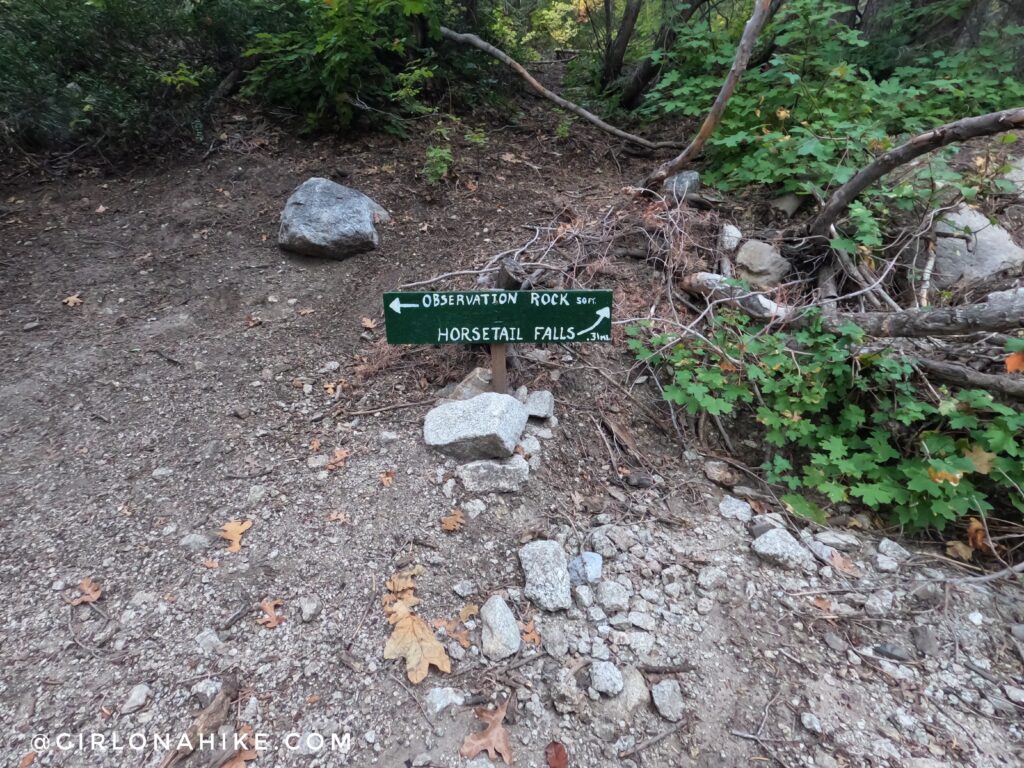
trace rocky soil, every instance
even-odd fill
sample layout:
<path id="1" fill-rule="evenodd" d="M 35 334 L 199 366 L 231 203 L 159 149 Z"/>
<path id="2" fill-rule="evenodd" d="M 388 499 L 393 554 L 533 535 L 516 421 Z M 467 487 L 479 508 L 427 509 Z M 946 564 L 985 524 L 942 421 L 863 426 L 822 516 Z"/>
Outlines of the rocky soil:
<path id="1" fill-rule="evenodd" d="M 630 359 L 619 345 L 525 350 L 511 376 L 538 408 L 489 461 L 516 462 L 519 491 L 491 493 L 464 469 L 470 456 L 445 454 L 425 444 L 424 416 L 481 357 L 474 351 L 388 351 L 381 342 L 379 295 L 401 283 L 460 268 L 524 240 L 517 223 L 541 217 L 579 186 L 569 160 L 589 157 L 590 146 L 557 150 L 524 130 L 479 156 L 504 174 L 485 196 L 456 187 L 444 206 L 411 189 L 414 160 L 380 160 L 389 147 L 305 146 L 167 170 L 149 178 L 24 182 L 4 195 L 0 321 L 0 435 L 3 441 L 0 576 L 6 585 L 0 652 L 0 762 L 11 765 L 74 766 L 160 766 L 176 740 L 234 679 L 240 692 L 214 725 L 224 737 L 250 729 L 265 740 L 250 766 L 487 766 L 489 757 L 461 758 L 463 740 L 480 722 L 472 710 L 511 698 L 504 721 L 516 766 L 544 766 L 547 744 L 561 741 L 573 766 L 1015 766 L 1024 758 L 1024 607 L 1019 586 L 1000 581 L 972 585 L 935 547 L 901 539 L 857 517 L 836 531 L 795 524 L 719 466 L 658 431 L 634 404 L 657 397 L 651 382 L 629 378 Z M 282 203 L 301 180 L 344 164 L 346 182 L 373 195 L 393 216 L 380 251 L 330 263 L 283 255 L 272 242 Z M 443 645 L 452 669 L 412 684 L 401 661 L 386 661 L 388 579 L 415 568 L 416 610 Z M 526 152 L 563 152 L 562 171 L 499 164 L 510 143 Z M 232 749 L 197 751 L 179 765 L 242 765 Z M 251 521 L 234 553 L 219 533 L 230 520 Z M 604 168 L 609 198 L 633 172 Z"/>

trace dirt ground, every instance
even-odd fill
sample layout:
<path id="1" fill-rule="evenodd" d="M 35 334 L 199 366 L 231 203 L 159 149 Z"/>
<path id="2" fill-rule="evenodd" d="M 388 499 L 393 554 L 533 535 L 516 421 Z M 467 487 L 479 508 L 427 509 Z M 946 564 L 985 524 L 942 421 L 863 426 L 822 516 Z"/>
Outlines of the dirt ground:
<path id="1" fill-rule="evenodd" d="M 92 171 L 55 179 L 28 173 L 7 182 L 0 196 L 0 542 L 0 573 L 5 587 L 0 652 L 0 715 L 3 765 L 79 766 L 160 766 L 166 752 L 154 736 L 179 737 L 233 673 L 242 689 L 225 722 L 228 734 L 249 726 L 268 740 L 250 766 L 485 766 L 458 754 L 478 706 L 514 692 L 506 721 L 517 766 L 543 766 L 549 741 L 564 743 L 572 765 L 1015 766 L 1024 757 L 1021 644 L 1010 629 L 1024 620 L 1020 589 L 1005 584 L 961 585 L 935 548 L 907 546 L 896 570 L 878 569 L 881 531 L 853 529 L 845 546 L 850 569 L 785 570 L 753 555 L 747 524 L 719 511 L 724 491 L 704 478 L 702 457 L 655 427 L 635 402 L 655 403 L 652 382 L 638 377 L 625 346 L 560 348 L 521 360 L 511 383 L 555 392 L 557 422 L 531 427 L 539 466 L 522 493 L 474 497 L 453 480 L 454 463 L 424 446 L 421 418 L 440 390 L 486 360 L 478 349 L 394 350 L 383 345 L 381 294 L 406 283 L 473 266 L 521 243 L 569 204 L 600 208 L 647 169 L 647 161 L 594 151 L 604 140 L 579 129 L 567 143 L 552 139 L 549 125 L 485 126 L 487 145 L 456 140 L 456 182 L 439 192 L 419 178 L 423 142 L 256 139 L 244 124 L 221 151 L 123 176 Z M 452 670 L 412 686 L 399 663 L 381 656 L 390 629 L 381 606 L 387 577 L 416 564 L 420 615 L 445 621 L 499 593 L 542 641 L 499 663 L 480 655 L 480 617 L 465 619 L 469 648 L 458 643 L 457 629 L 437 630 L 452 658 Z M 277 218 L 289 193 L 309 176 L 327 176 L 369 194 L 394 214 L 379 251 L 339 262 L 286 256 L 276 246 Z M 524 597 L 518 547 L 536 537 L 558 540 L 571 557 L 584 548 L 603 553 L 605 573 L 630 594 L 629 611 L 609 616 L 580 593 L 568 612 L 540 612 Z M 616 287 L 617 313 L 658 283 L 642 264 L 631 264 L 628 279 L 594 276 L 592 287 Z M 636 438 L 640 482 L 622 484 L 607 418 Z M 624 673 L 623 692 L 607 697 L 589 685 L 591 665 L 609 659 Z M 648 689 L 677 680 L 685 702 L 680 719 L 668 719 Z M 216 533 L 231 519 L 253 521 L 236 553 Z M 483 509 L 451 534 L 438 521 L 457 507 Z M 257 603 L 280 599 L 281 626 L 261 625 Z M 69 605 L 87 576 L 103 590 L 97 602 Z M 232 753 L 200 751 L 182 765 L 226 765 Z M 113 748 L 134 734 L 145 734 L 142 747 Z"/>

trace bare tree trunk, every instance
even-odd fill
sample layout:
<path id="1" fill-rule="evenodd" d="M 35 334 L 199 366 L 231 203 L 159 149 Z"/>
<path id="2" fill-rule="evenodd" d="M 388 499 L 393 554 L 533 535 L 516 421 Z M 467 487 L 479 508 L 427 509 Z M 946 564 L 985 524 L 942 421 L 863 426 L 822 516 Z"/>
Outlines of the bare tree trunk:
<path id="1" fill-rule="evenodd" d="M 656 62 L 648 56 L 642 60 L 633 71 L 620 96 L 620 105 L 627 109 L 633 110 L 641 103 L 643 95 L 648 86 L 659 76 L 662 67 L 660 62 Z M 666 2 L 663 12 L 665 18 L 655 38 L 653 50 L 667 53 L 674 43 L 677 36 L 676 29 L 686 24 L 696 12 L 707 0 L 691 0 L 678 14 L 669 15 L 670 2 Z"/>
<path id="2" fill-rule="evenodd" d="M 653 142 L 612 126 L 578 105 L 565 99 L 546 88 L 521 65 L 504 52 L 473 34 L 455 32 L 443 26 L 439 28 L 443 37 L 454 42 L 472 46 L 490 55 L 510 67 L 526 81 L 534 91 L 562 108 L 575 114 L 604 131 L 623 140 L 653 150 L 679 147 L 675 142 Z"/>
<path id="3" fill-rule="evenodd" d="M 770 0 L 756 0 L 752 16 L 746 24 L 732 66 L 714 103 L 697 135 L 681 154 L 660 166 L 645 179 L 644 187 L 650 190 L 657 190 L 667 178 L 685 168 L 699 153 L 719 123 L 730 99 L 747 65 L 756 39 L 768 17 L 770 6 Z"/>
<path id="4" fill-rule="evenodd" d="M 606 51 L 604 65 L 601 77 L 601 86 L 605 87 L 620 76 L 626 51 L 634 33 L 637 20 L 643 4 L 643 0 L 628 0 L 618 31 L 614 40 Z"/>
<path id="5" fill-rule="evenodd" d="M 1017 108 L 959 120 L 928 131 L 881 155 L 859 172 L 846 183 L 835 190 L 821 211 L 807 226 L 807 231 L 810 235 L 823 238 L 828 236 L 830 228 L 849 205 L 862 192 L 892 170 L 928 152 L 952 143 L 962 142 L 976 137 L 990 135 L 1024 127 L 1024 108 Z"/>

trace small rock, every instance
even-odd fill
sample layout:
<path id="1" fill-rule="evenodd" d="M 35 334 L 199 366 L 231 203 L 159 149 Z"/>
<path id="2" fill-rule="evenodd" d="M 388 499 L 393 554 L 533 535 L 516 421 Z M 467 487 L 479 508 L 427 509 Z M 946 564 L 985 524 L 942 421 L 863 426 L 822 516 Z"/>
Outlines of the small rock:
<path id="1" fill-rule="evenodd" d="M 301 619 L 302 623 L 309 623 L 319 616 L 323 609 L 323 605 L 320 599 L 315 596 L 303 596 L 299 598 L 298 603 L 300 609 Z"/>
<path id="2" fill-rule="evenodd" d="M 568 568 L 571 585 L 578 585 L 597 582 L 601 577 L 603 565 L 603 556 L 594 552 L 583 552 L 570 562 Z"/>
<path id="3" fill-rule="evenodd" d="M 747 282 L 755 289 L 766 290 L 780 286 L 791 269 L 791 263 L 784 258 L 776 247 L 758 240 L 748 240 L 740 248 L 735 258 L 736 276 Z"/>
<path id="4" fill-rule="evenodd" d="M 801 723 L 805 729 L 812 733 L 818 734 L 822 734 L 822 726 L 818 717 L 812 713 L 805 711 L 800 714 Z"/>
<path id="5" fill-rule="evenodd" d="M 905 648 L 895 643 L 883 643 L 873 647 L 873 649 L 876 655 L 896 661 L 905 662 L 909 662 L 914 660 L 913 655 Z"/>
<path id="6" fill-rule="evenodd" d="M 195 638 L 196 642 L 203 651 L 209 654 L 213 654 L 223 650 L 224 644 L 216 631 L 211 628 L 206 628 L 199 633 Z"/>
<path id="7" fill-rule="evenodd" d="M 481 499 L 472 499 L 462 503 L 462 510 L 470 520 L 474 519 L 486 511 L 486 505 Z"/>
<path id="8" fill-rule="evenodd" d="M 424 420 L 423 434 L 427 445 L 457 459 L 468 460 L 511 457 L 527 421 L 527 410 L 515 398 L 508 395 L 493 393 L 484 393 L 467 400 L 451 401 L 440 404 L 428 412 Z"/>
<path id="9" fill-rule="evenodd" d="M 639 628 L 644 630 L 651 631 L 655 630 L 656 624 L 654 617 L 648 613 L 640 611 L 630 611 L 627 617 L 630 623 Z"/>
<path id="10" fill-rule="evenodd" d="M 937 606 L 941 604 L 945 601 L 945 596 L 943 588 L 938 584 L 929 582 L 919 586 L 913 589 L 910 593 L 912 597 L 927 606 Z"/>
<path id="11" fill-rule="evenodd" d="M 774 529 L 786 529 L 786 523 L 783 517 L 778 513 L 774 512 L 755 516 L 749 525 L 749 529 L 753 538 L 756 539 L 768 532 Z"/>
<path id="12" fill-rule="evenodd" d="M 558 541 L 544 540 L 537 540 L 524 545 L 519 552 L 520 562 L 525 575 L 524 595 L 543 610 L 552 611 L 568 609 L 572 604 L 569 575 L 564 551 Z"/>
<path id="13" fill-rule="evenodd" d="M 864 610 L 866 615 L 872 618 L 882 618 L 889 614 L 892 609 L 894 600 L 894 594 L 888 590 L 880 590 L 871 595 L 864 603 Z"/>
<path id="14" fill-rule="evenodd" d="M 525 405 L 527 413 L 530 418 L 545 419 L 551 418 L 554 414 L 554 410 L 555 400 L 553 395 L 550 391 L 543 390 L 530 393 L 526 400 Z"/>
<path id="15" fill-rule="evenodd" d="M 541 642 L 543 649 L 551 656 L 555 658 L 563 658 L 568 652 L 569 644 L 565 633 L 561 627 L 551 622 L 544 622 L 540 628 Z"/>
<path id="16" fill-rule="evenodd" d="M 37 321 L 30 321 L 22 324 L 22 330 L 27 332 L 39 329 L 41 327 L 41 323 Z"/>
<path id="17" fill-rule="evenodd" d="M 1004 685 L 1003 689 L 1008 699 L 1015 704 L 1024 706 L 1024 688 L 1008 685 Z"/>
<path id="18" fill-rule="evenodd" d="M 152 478 L 157 479 L 161 479 L 169 477 L 174 474 L 174 469 L 167 467 L 160 467 L 153 470 L 151 474 Z"/>
<path id="19" fill-rule="evenodd" d="M 752 550 L 762 558 L 770 562 L 790 570 L 798 570 L 813 571 L 816 567 L 815 560 L 809 551 L 805 548 L 787 531 L 779 528 L 767 531 L 752 542 Z"/>
<path id="20" fill-rule="evenodd" d="M 455 472 L 468 492 L 475 493 L 507 493 L 518 492 L 529 479 L 529 465 L 523 457 L 517 455 L 508 459 L 497 461 L 484 460 L 472 462 L 458 467 Z"/>
<path id="21" fill-rule="evenodd" d="M 728 579 L 728 575 L 724 568 L 717 566 L 707 566 L 698 573 L 697 580 L 698 586 L 703 589 L 709 591 L 721 586 L 726 583 Z"/>
<path id="22" fill-rule="evenodd" d="M 577 604 L 581 608 L 588 608 L 594 604 L 594 594 L 592 589 L 586 585 L 580 585 L 573 588 L 573 594 Z"/>
<path id="23" fill-rule="evenodd" d="M 727 223 L 722 226 L 719 238 L 719 248 L 726 253 L 732 253 L 738 248 L 742 240 L 742 233 L 740 229 L 733 224 Z"/>
<path id="24" fill-rule="evenodd" d="M 899 568 L 899 563 L 896 559 L 880 553 L 875 556 L 874 561 L 875 568 L 880 572 L 887 573 L 896 572 Z"/>
<path id="25" fill-rule="evenodd" d="M 193 685 L 190 691 L 199 703 L 200 707 L 204 708 L 210 703 L 220 690 L 221 686 L 218 682 L 210 678 L 206 678 Z"/>
<path id="26" fill-rule="evenodd" d="M 663 191 L 666 197 L 671 199 L 677 204 L 685 201 L 688 195 L 696 194 L 701 189 L 701 178 L 699 172 L 687 170 L 673 175 L 667 178 L 663 183 Z"/>
<path id="27" fill-rule="evenodd" d="M 383 444 L 389 444 L 397 442 L 400 440 L 400 436 L 398 433 L 391 431 L 382 431 L 380 435 L 380 439 Z"/>
<path id="28" fill-rule="evenodd" d="M 727 487 L 732 487 L 738 483 L 740 479 L 735 470 L 726 463 L 721 461 L 713 460 L 705 462 L 703 469 L 706 476 L 711 481 Z"/>
<path id="29" fill-rule="evenodd" d="M 859 550 L 861 545 L 860 539 L 856 535 L 845 532 L 827 530 L 817 533 L 814 537 L 816 540 L 841 552 L 851 552 Z"/>
<path id="30" fill-rule="evenodd" d="M 1015 624 L 1010 627 L 1011 636 L 1018 640 L 1024 641 L 1024 624 Z"/>
<path id="31" fill-rule="evenodd" d="M 674 679 L 665 679 L 651 687 L 651 692 L 655 707 L 661 716 L 671 722 L 679 722 L 685 714 L 685 701 L 678 681 Z"/>
<path id="32" fill-rule="evenodd" d="M 207 550 L 212 544 L 212 539 L 204 534 L 196 533 L 191 533 L 182 537 L 178 542 L 180 547 L 192 552 L 201 552 Z"/>
<path id="33" fill-rule="evenodd" d="M 726 518 L 738 520 L 742 522 L 747 522 L 751 520 L 753 516 L 753 511 L 751 505 L 746 501 L 730 496 L 725 496 L 719 504 L 719 510 L 721 515 Z"/>
<path id="34" fill-rule="evenodd" d="M 241 405 L 235 405 L 230 412 L 231 415 L 241 420 L 245 420 L 252 414 L 248 407 Z"/>
<path id="35" fill-rule="evenodd" d="M 697 600 L 696 606 L 696 610 L 699 615 L 708 615 L 714 608 L 714 601 L 707 597 L 702 597 Z"/>
<path id="36" fill-rule="evenodd" d="M 465 695 L 461 692 L 449 687 L 435 687 L 430 690 L 425 697 L 428 710 L 434 714 L 438 714 L 450 706 L 461 706 L 465 700 Z"/>
<path id="37" fill-rule="evenodd" d="M 982 626 L 984 622 L 984 616 L 980 612 L 977 611 L 969 613 L 966 619 L 976 626 Z"/>
<path id="38" fill-rule="evenodd" d="M 596 592 L 596 603 L 609 613 L 624 611 L 628 609 L 630 595 L 628 590 L 619 583 L 611 581 L 602 581 L 597 585 Z"/>
<path id="39" fill-rule="evenodd" d="M 881 554 L 900 562 L 907 560 L 913 555 L 911 553 L 895 541 L 886 538 L 880 541 L 878 545 L 878 550 Z"/>
<path id="40" fill-rule="evenodd" d="M 935 657 L 939 655 L 940 650 L 937 637 L 934 631 L 931 627 L 922 625 L 911 627 L 910 636 L 915 646 L 920 653 L 926 656 Z"/>
<path id="41" fill-rule="evenodd" d="M 465 579 L 456 583 L 453 587 L 454 593 L 460 597 L 467 598 L 476 593 L 478 589 L 477 585 L 473 580 Z"/>
<path id="42" fill-rule="evenodd" d="M 828 647 L 837 652 L 844 653 L 849 649 L 849 645 L 846 640 L 837 634 L 831 631 L 824 634 L 823 639 Z"/>
<path id="43" fill-rule="evenodd" d="M 501 660 L 518 652 L 521 644 L 521 637 L 518 625 L 512 612 L 502 597 L 493 594 L 484 604 L 480 612 L 482 627 L 481 649 L 485 656 L 494 660 Z"/>
<path id="44" fill-rule="evenodd" d="M 614 664 L 608 661 L 596 661 L 591 664 L 590 672 L 591 686 L 597 691 L 613 697 L 623 691 L 624 683 L 622 674 Z"/>
<path id="45" fill-rule="evenodd" d="M 324 178 L 315 177 L 309 179 L 297 188 L 289 198 L 282 213 L 278 239 L 279 246 L 288 251 L 314 257 L 340 258 L 377 249 L 380 239 L 375 225 L 391 220 L 387 211 L 364 194 Z"/>
<path id="46" fill-rule="evenodd" d="M 315 454 L 307 458 L 307 467 L 311 469 L 321 469 L 327 466 L 330 461 L 330 456 L 326 454 Z"/>
<path id="47" fill-rule="evenodd" d="M 152 696 L 152 692 L 148 685 L 141 683 L 132 688 L 126 701 L 120 710 L 122 714 L 129 714 L 137 711 L 143 708 L 147 702 Z"/>

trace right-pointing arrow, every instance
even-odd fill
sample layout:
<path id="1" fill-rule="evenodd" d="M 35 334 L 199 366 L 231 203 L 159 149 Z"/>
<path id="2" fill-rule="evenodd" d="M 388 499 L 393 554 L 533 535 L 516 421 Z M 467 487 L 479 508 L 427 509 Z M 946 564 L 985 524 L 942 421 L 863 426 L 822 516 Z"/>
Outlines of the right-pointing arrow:
<path id="1" fill-rule="evenodd" d="M 389 306 L 396 314 L 401 314 L 401 310 L 404 308 L 417 308 L 421 305 L 415 304 L 404 304 L 400 302 L 400 297 L 396 297 Z"/>
<path id="2" fill-rule="evenodd" d="M 604 320 L 610 318 L 611 312 L 610 308 L 602 308 L 597 311 L 597 319 L 594 324 L 576 334 L 577 336 L 581 336 L 593 330 Z"/>

